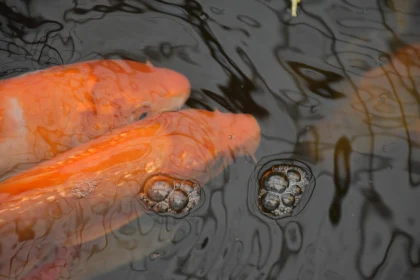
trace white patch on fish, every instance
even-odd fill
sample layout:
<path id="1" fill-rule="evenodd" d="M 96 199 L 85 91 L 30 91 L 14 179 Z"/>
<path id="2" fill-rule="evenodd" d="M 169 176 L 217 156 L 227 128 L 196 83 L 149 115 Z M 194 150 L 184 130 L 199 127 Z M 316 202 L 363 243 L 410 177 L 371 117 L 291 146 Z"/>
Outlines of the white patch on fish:
<path id="1" fill-rule="evenodd" d="M 18 100 L 15 98 L 9 98 L 8 100 L 10 111 L 8 112 L 11 112 L 11 116 L 14 120 L 15 121 L 17 126 L 20 127 L 24 127 L 26 126 L 26 122 L 24 119 L 23 111 L 19 104 Z"/>
<path id="2" fill-rule="evenodd" d="M 27 132 L 27 124 L 24 118 L 24 113 L 21 107 L 17 98 L 5 98 L 5 109 L 8 109 L 5 113 L 5 117 L 4 124 L 5 129 L 13 129 L 13 136 L 9 137 L 4 137 L 0 138 L 0 154 L 10 154 L 10 151 L 17 151 L 12 157 L 6 157 L 0 158 L 0 180 L 3 180 L 7 178 L 4 173 L 10 171 L 20 162 L 27 162 L 30 155 L 24 152 L 28 150 L 26 140 Z"/>

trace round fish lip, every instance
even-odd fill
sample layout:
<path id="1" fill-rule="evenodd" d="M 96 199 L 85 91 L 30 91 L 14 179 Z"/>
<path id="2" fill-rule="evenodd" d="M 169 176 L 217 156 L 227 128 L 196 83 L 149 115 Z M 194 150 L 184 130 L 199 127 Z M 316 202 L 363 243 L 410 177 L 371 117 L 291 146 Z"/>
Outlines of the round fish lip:
<path id="1" fill-rule="evenodd" d="M 144 186 L 140 192 L 139 197 L 144 207 L 149 212 L 165 216 L 167 215 L 177 217 L 182 217 L 189 214 L 201 201 L 203 197 L 200 184 L 194 180 L 188 179 L 182 179 L 172 175 L 166 174 L 158 174 L 150 177 L 146 180 Z"/>
<path id="2" fill-rule="evenodd" d="M 267 220 L 280 221 L 286 218 L 298 215 L 306 206 L 313 192 L 315 185 L 315 178 L 312 172 L 314 167 L 308 163 L 292 158 L 299 156 L 291 153 L 285 153 L 283 154 L 276 154 L 265 157 L 260 160 L 249 179 L 248 186 L 248 206 L 252 213 L 262 219 Z"/>

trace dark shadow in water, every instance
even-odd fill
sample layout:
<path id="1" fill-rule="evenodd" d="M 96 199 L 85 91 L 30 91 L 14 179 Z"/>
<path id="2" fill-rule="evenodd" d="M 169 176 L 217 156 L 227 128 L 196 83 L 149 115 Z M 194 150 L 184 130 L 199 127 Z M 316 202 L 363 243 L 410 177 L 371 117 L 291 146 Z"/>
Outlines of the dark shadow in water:
<path id="1" fill-rule="evenodd" d="M 335 73 L 316 68 L 311 66 L 296 62 L 291 61 L 287 62 L 297 75 L 304 79 L 309 90 L 314 93 L 319 95 L 327 99 L 334 99 L 343 98 L 345 95 L 331 88 L 330 85 L 343 79 L 342 76 Z"/>
<path id="2" fill-rule="evenodd" d="M 351 182 L 351 175 L 350 159 L 352 150 L 351 145 L 348 139 L 343 137 L 337 141 L 334 154 L 334 176 L 335 194 L 332 203 L 330 207 L 329 214 L 330 220 L 333 225 L 337 225 L 341 218 L 342 207 L 341 204 L 347 193 Z"/>

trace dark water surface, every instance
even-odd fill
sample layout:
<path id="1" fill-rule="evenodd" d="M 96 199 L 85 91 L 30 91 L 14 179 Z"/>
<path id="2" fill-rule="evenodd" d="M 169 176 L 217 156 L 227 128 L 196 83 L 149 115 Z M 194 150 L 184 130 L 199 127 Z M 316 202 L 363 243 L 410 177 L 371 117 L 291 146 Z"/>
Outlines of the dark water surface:
<path id="1" fill-rule="evenodd" d="M 317 183 L 303 211 L 290 218 L 274 220 L 258 214 L 258 210 L 250 195 L 258 185 L 251 175 L 255 167 L 251 161 L 241 158 L 206 186 L 204 205 L 189 216 L 180 219 L 146 216 L 85 246 L 86 256 L 74 266 L 87 279 L 300 279 L 350 280 L 363 279 L 420 279 L 420 122 L 409 129 L 396 125 L 420 118 L 420 52 L 414 53 L 409 60 L 418 66 L 411 75 L 412 86 L 403 88 L 382 80 L 383 92 L 375 92 L 368 98 L 357 90 L 359 81 L 369 70 L 387 65 L 394 52 L 407 45 L 420 42 L 420 0 L 303 0 L 296 18 L 291 18 L 289 0 L 246 0 L 182 1 L 42 0 L 36 1 L 0 0 L 0 76 L 6 78 L 55 65 L 102 58 L 125 58 L 140 61 L 150 60 L 154 65 L 173 69 L 187 75 L 192 85 L 192 94 L 187 103 L 188 107 L 253 114 L 261 124 L 262 140 L 255 158 L 263 164 L 266 157 L 299 159 L 310 166 Z M 375 105 L 379 95 L 388 100 L 385 107 Z M 410 97 L 406 103 L 398 101 L 402 93 Z M 356 102 L 358 93 L 363 102 Z"/>

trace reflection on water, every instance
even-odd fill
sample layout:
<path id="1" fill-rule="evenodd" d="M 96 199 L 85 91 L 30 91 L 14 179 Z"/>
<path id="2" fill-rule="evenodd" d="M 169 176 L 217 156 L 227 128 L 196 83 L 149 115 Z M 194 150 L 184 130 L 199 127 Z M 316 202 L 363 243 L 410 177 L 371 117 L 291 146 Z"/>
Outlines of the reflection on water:
<path id="1" fill-rule="evenodd" d="M 199 210 L 174 222 L 179 228 L 168 229 L 165 221 L 156 219 L 156 232 L 129 235 L 127 243 L 142 244 L 130 247 L 118 242 L 118 237 L 103 237 L 82 245 L 85 249 L 80 258 L 86 265 L 86 275 L 90 280 L 102 265 L 92 259 L 105 260 L 108 265 L 123 256 L 129 256 L 94 279 L 115 279 L 121 277 L 128 279 L 324 279 L 417 279 L 420 275 L 420 229 L 418 217 L 420 151 L 419 122 L 420 53 L 418 24 L 420 20 L 420 4 L 416 0 L 364 1 L 359 0 L 335 1 L 300 1 L 297 18 L 290 15 L 290 1 L 152 1 L 13 1 L 1 0 L 0 5 L 0 74 L 5 78 L 54 65 L 99 58 L 123 58 L 144 61 L 149 60 L 156 66 L 169 68 L 184 74 L 191 81 L 192 91 L 187 107 L 251 114 L 257 118 L 261 128 L 261 143 L 256 155 L 257 160 L 274 154 L 293 153 L 292 158 L 310 164 L 317 184 L 309 201 L 298 215 L 282 219 L 262 219 L 249 209 L 248 181 L 255 168 L 251 161 L 239 159 L 206 186 L 205 203 Z M 158 242 L 149 241 L 158 237 L 157 228 L 168 234 Z M 137 249 L 145 244 L 150 244 L 149 249 Z M 114 230 L 117 236 L 124 228 Z"/>

